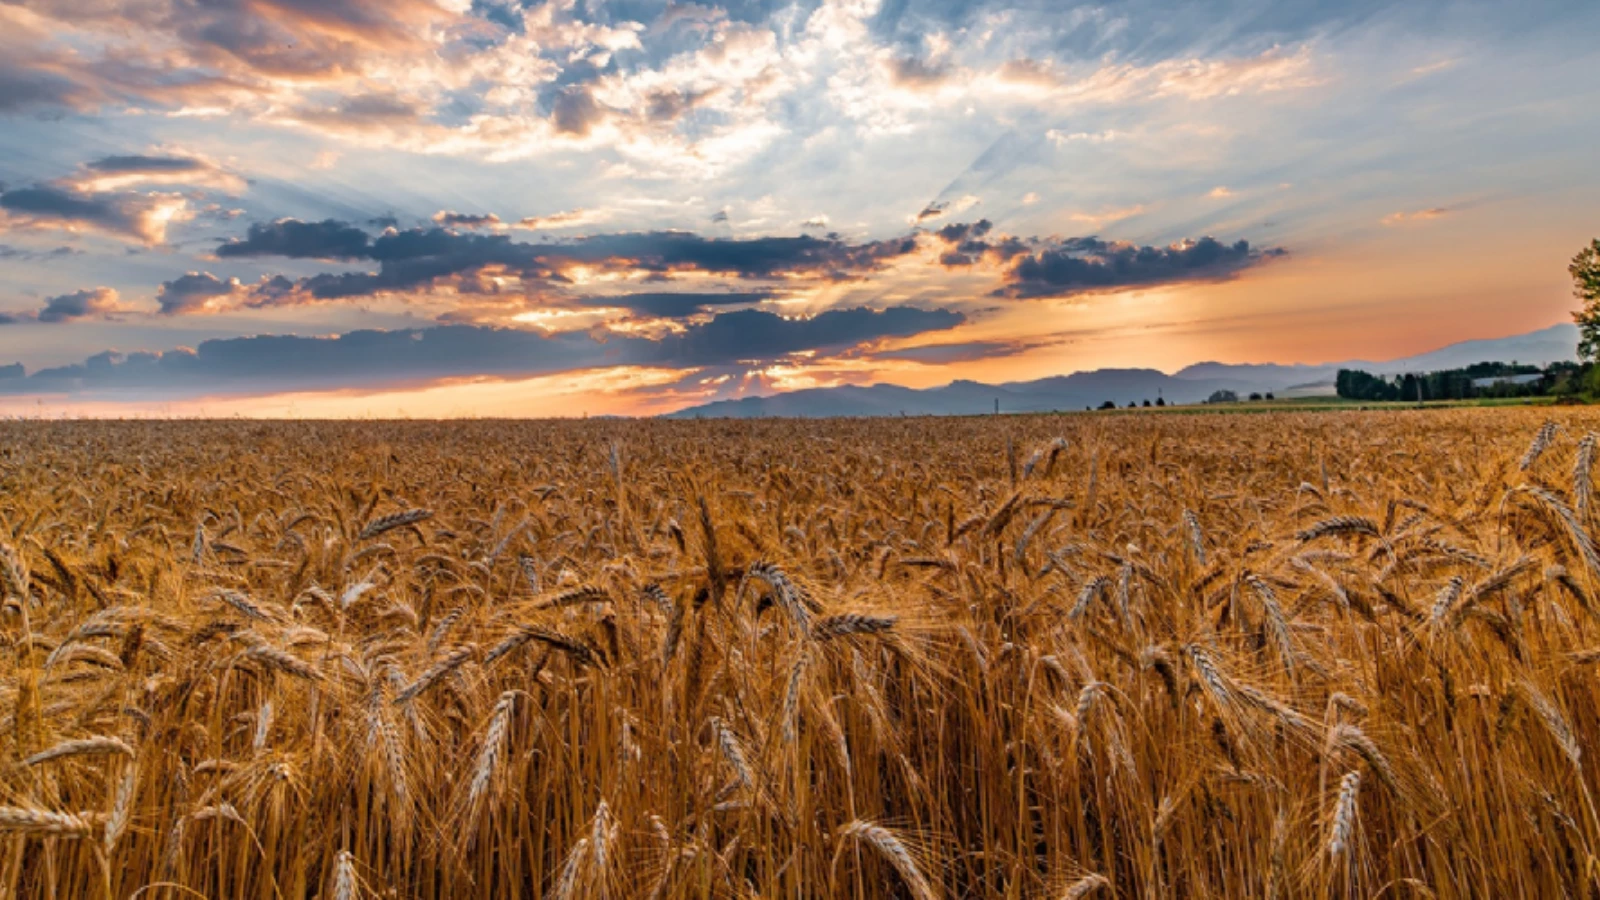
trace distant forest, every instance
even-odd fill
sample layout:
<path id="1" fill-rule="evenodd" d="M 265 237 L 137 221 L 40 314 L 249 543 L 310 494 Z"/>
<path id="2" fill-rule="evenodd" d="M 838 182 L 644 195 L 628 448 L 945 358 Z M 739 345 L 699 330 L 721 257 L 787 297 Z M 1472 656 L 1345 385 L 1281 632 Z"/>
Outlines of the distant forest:
<path id="1" fill-rule="evenodd" d="M 1464 368 L 1405 374 L 1387 377 L 1358 370 L 1342 369 L 1337 373 L 1336 390 L 1340 398 L 1370 401 L 1415 401 L 1578 394 L 1590 380 L 1589 364 L 1561 362 L 1544 367 L 1516 363 L 1480 362 Z"/>

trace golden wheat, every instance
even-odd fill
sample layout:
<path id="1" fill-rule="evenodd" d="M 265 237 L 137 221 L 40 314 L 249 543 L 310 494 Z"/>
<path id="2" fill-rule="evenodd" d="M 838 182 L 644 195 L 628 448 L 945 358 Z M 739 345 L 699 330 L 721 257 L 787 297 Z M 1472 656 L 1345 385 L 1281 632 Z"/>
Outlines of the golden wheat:
<path id="1" fill-rule="evenodd" d="M 29 897 L 804 897 L 1373 896 L 1409 886 L 1419 897 L 1576 896 L 1600 892 L 1600 820 L 1593 803 L 1600 706 L 1600 562 L 1591 481 L 1600 417 L 1581 409 L 1051 416 L 813 422 L 4 422 L 0 437 L 0 892 Z"/>

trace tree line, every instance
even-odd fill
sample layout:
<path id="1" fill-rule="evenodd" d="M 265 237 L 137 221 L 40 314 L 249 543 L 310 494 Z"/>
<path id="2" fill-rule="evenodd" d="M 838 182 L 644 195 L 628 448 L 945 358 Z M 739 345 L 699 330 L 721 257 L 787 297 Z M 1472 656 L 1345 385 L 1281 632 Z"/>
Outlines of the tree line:
<path id="1" fill-rule="evenodd" d="M 1340 398 L 1368 401 L 1403 401 L 1461 400 L 1489 397 L 1515 397 L 1578 394 L 1589 381 L 1589 365 L 1570 362 L 1558 362 L 1545 367 L 1517 363 L 1481 362 L 1462 368 L 1386 376 L 1353 369 L 1340 369 L 1336 377 L 1336 391 Z"/>

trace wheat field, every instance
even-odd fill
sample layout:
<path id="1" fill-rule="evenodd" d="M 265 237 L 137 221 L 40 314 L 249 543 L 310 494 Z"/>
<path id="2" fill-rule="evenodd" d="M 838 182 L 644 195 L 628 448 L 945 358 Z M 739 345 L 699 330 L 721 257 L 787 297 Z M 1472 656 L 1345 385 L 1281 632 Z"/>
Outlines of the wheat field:
<path id="1" fill-rule="evenodd" d="M 0 891 L 26 897 L 454 897 L 739 898 L 1430 897 L 1589 896 L 1600 890 L 1596 773 L 1600 570 L 1592 477 L 1600 415 L 1567 409 L 1011 417 L 817 422 L 0 422 Z"/>

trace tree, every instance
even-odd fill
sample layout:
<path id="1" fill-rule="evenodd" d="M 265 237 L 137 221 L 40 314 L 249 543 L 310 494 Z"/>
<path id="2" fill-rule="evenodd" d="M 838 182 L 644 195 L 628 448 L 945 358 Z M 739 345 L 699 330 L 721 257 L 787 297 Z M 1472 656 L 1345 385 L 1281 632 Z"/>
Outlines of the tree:
<path id="1" fill-rule="evenodd" d="M 1341 398 L 1376 401 L 1390 401 L 1400 399 L 1400 391 L 1397 385 L 1383 378 L 1358 370 L 1340 369 L 1336 375 L 1336 392 Z"/>
<path id="2" fill-rule="evenodd" d="M 1260 401 L 1263 399 L 1261 394 L 1258 392 L 1251 392 L 1248 397 L 1249 401 Z"/>
<path id="3" fill-rule="evenodd" d="M 1223 389 L 1214 391 L 1207 399 L 1206 403 L 1230 403 L 1239 401 L 1236 393 L 1230 390 Z"/>
<path id="4" fill-rule="evenodd" d="M 1580 331 L 1578 354 L 1581 361 L 1593 361 L 1600 352 L 1600 238 L 1591 240 L 1591 244 L 1573 257 L 1569 270 L 1574 283 L 1574 295 L 1583 302 L 1583 307 L 1572 315 Z"/>
<path id="5" fill-rule="evenodd" d="M 1113 410 L 1117 408 L 1115 402 L 1110 400 L 1106 400 L 1099 407 L 1100 410 Z"/>

